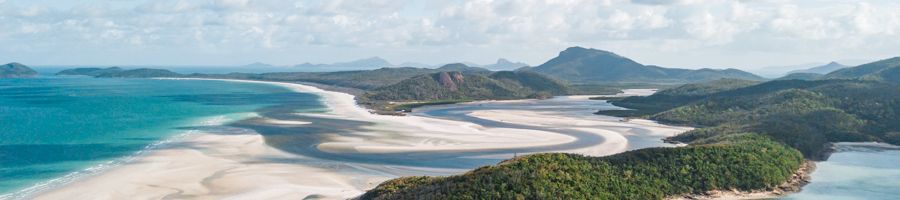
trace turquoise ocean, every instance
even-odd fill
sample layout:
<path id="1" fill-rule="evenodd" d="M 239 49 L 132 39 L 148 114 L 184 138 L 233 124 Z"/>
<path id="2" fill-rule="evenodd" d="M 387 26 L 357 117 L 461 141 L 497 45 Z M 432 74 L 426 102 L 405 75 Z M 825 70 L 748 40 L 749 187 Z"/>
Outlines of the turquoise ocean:
<path id="1" fill-rule="evenodd" d="M 149 149 L 165 146 L 168 142 L 206 128 L 218 126 L 241 125 L 239 121 L 262 115 L 273 117 L 298 117 L 277 114 L 297 112 L 320 112 L 326 109 L 319 96 L 295 92 L 279 86 L 264 84 L 203 80 L 120 79 L 99 79 L 84 77 L 59 77 L 45 76 L 31 79 L 0 79 L 0 199 L 22 197 L 77 180 L 119 165 Z M 900 150 L 896 147 L 873 147 L 869 145 L 844 145 L 827 161 L 819 163 L 811 183 L 800 192 L 779 199 L 898 199 L 900 184 Z M 316 151 L 292 148 L 298 140 L 310 140 L 303 144 L 317 142 L 304 134 L 314 135 L 318 128 L 291 130 L 290 141 L 281 141 L 287 145 L 269 144 L 287 151 L 316 157 Z M 288 137 L 278 129 L 269 130 L 265 128 L 255 131 L 275 139 Z M 348 157 L 348 159 L 390 160 L 390 155 Z M 591 102 L 590 106 L 582 108 L 577 105 L 564 105 L 568 109 L 596 109 L 596 102 Z M 472 167 L 496 163 L 496 160 L 473 162 Z M 445 117 L 454 115 L 437 112 L 432 114 Z M 326 157 L 342 158 L 347 155 L 330 155 Z M 469 109 L 486 109 L 479 105 Z M 331 121 L 324 120 L 326 125 L 334 125 Z"/>
<path id="2" fill-rule="evenodd" d="M 255 116 L 256 109 L 290 103 L 292 108 L 316 110 L 325 108 L 318 96 L 294 92 L 282 87 L 264 84 L 201 80 L 119 79 L 99 79 L 84 77 L 45 77 L 25 79 L 0 79 L 0 198 L 25 195 L 87 176 L 122 163 L 146 150 L 193 132 L 196 127 L 225 123 Z"/>

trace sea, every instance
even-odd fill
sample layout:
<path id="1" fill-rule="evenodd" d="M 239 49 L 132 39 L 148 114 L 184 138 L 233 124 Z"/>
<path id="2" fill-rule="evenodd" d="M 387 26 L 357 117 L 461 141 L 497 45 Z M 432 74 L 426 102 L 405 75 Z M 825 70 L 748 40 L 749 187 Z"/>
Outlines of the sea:
<path id="1" fill-rule="evenodd" d="M 275 85 L 206 80 L 122 79 L 109 79 L 82 77 L 41 76 L 36 78 L 16 79 L 0 79 L 0 199 L 23 197 L 89 176 L 124 163 L 148 150 L 165 145 L 169 142 L 194 133 L 201 127 L 223 124 L 256 116 L 259 109 L 291 101 L 293 109 L 322 110 L 325 106 L 316 95 L 300 93 Z"/>
<path id="2" fill-rule="evenodd" d="M 328 109 L 317 95 L 295 92 L 280 86 L 265 84 L 208 80 L 134 79 L 106 79 L 83 77 L 40 76 L 26 79 L 0 79 L 0 199 L 17 199 L 64 185 L 126 163 L 145 152 L 159 148 L 209 127 L 233 124 L 240 125 L 239 121 L 260 116 L 273 117 L 297 117 L 283 113 L 304 112 L 323 112 Z M 812 173 L 812 181 L 799 192 L 779 199 L 900 199 L 900 148 L 890 145 L 847 143 L 838 145 L 838 150 L 828 161 L 818 162 L 818 169 Z M 594 101 L 569 105 L 569 101 L 551 101 L 544 102 L 540 108 L 526 105 L 514 105 L 508 109 L 567 109 L 588 110 L 609 106 Z M 297 140 L 306 136 L 288 137 L 276 128 L 255 130 L 266 137 L 289 139 L 293 142 L 269 144 L 286 151 L 312 156 L 318 155 L 313 150 L 295 149 Z M 461 115 L 441 109 L 435 109 L 426 115 L 455 119 Z M 658 143 L 629 137 L 638 148 Z M 455 110 L 500 109 L 486 105 L 473 105 Z M 495 160 L 484 160 L 465 165 L 472 168 L 498 162 Z M 325 121 L 327 125 L 340 124 L 358 126 L 351 123 Z M 375 160 L 391 161 L 390 155 L 383 155 Z M 317 130 L 313 128 L 290 132 L 308 132 Z M 344 155 L 348 160 L 359 158 Z M 311 144 L 317 140 L 304 141 Z"/>

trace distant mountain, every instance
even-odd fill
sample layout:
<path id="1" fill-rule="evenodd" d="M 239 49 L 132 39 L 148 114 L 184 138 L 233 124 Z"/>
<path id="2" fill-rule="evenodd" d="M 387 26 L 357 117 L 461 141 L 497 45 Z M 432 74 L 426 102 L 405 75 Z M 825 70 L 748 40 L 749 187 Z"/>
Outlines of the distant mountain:
<path id="1" fill-rule="evenodd" d="M 406 67 L 423 68 L 429 68 L 434 67 L 431 65 L 422 63 L 412 62 L 405 62 L 394 66 L 399 67 Z"/>
<path id="2" fill-rule="evenodd" d="M 381 101 L 423 101 L 446 100 L 472 100 L 495 99 L 515 99 L 531 97 L 547 97 L 565 93 L 569 90 L 567 86 L 548 77 L 530 72 L 512 72 L 508 71 L 498 72 L 488 75 L 472 73 L 465 73 L 456 71 L 440 72 L 417 76 L 402 81 L 396 84 L 373 90 L 365 95 L 366 99 Z"/>
<path id="3" fill-rule="evenodd" d="M 119 72 L 124 71 L 122 68 L 118 67 L 111 67 L 107 68 L 79 68 L 62 70 L 54 75 L 75 75 L 94 76 L 98 76 L 102 74 L 109 73 L 115 73 Z"/>
<path id="4" fill-rule="evenodd" d="M 803 73 L 825 74 L 841 69 L 849 67 L 836 62 L 830 62 L 828 64 L 801 70 L 796 70 L 788 72 L 788 74 Z"/>
<path id="5" fill-rule="evenodd" d="M 752 80 L 763 80 L 765 79 L 750 73 L 735 69 L 718 70 L 714 69 L 702 69 L 696 70 L 669 68 L 640 64 L 628 58 L 607 51 L 577 47 L 570 47 L 563 51 L 556 57 L 537 67 L 523 69 L 548 75 L 577 84 L 590 83 L 606 83 L 629 82 L 652 83 L 685 83 L 709 81 L 725 78 L 730 78 Z"/>
<path id="6" fill-rule="evenodd" d="M 108 68 L 82 68 L 68 69 L 60 71 L 55 75 L 79 75 L 90 76 L 100 78 L 146 78 L 169 77 L 181 77 L 185 75 L 163 69 L 159 69 L 143 68 L 127 70 L 117 67 L 110 67 Z"/>
<path id="7" fill-rule="evenodd" d="M 341 62 L 330 64 L 316 64 L 306 63 L 293 66 L 296 68 L 300 68 L 304 71 L 336 71 L 357 70 L 361 70 L 374 69 L 388 67 L 393 67 L 393 65 L 387 61 L 379 57 L 373 57 L 369 58 L 363 59 L 347 62 Z"/>
<path id="8" fill-rule="evenodd" d="M 479 67 L 471 67 L 465 64 L 461 63 L 451 63 L 438 68 L 435 70 L 442 71 L 457 71 L 465 73 L 489 73 L 492 71 L 491 70 Z"/>
<path id="9" fill-rule="evenodd" d="M 259 62 L 255 62 L 253 63 L 241 66 L 239 67 L 257 68 L 272 68 L 277 66 L 275 66 L 270 64 Z"/>
<path id="10" fill-rule="evenodd" d="M 792 73 L 782 77 L 775 79 L 778 80 L 817 80 L 823 77 L 824 76 L 823 74 L 815 73 Z"/>
<path id="11" fill-rule="evenodd" d="M 0 65 L 0 78 L 17 78 L 32 77 L 37 75 L 38 73 L 32 69 L 22 64 L 13 62 L 14 63 L 9 63 L 4 65 Z"/>
<path id="12" fill-rule="evenodd" d="M 522 67 L 528 66 L 529 65 L 524 63 L 518 62 L 512 62 L 506 59 L 502 58 L 499 58 L 496 63 L 480 66 L 480 67 L 492 70 L 500 71 L 505 70 L 515 70 Z"/>
<path id="13" fill-rule="evenodd" d="M 136 69 L 119 71 L 104 73 L 94 76 L 100 78 L 147 78 L 170 77 L 182 77 L 183 75 L 178 73 L 163 69 L 139 68 L 141 69 Z"/>
<path id="14" fill-rule="evenodd" d="M 896 77 L 900 77 L 900 61 L 900 56 L 888 59 L 882 60 L 854 67 L 846 68 L 835 71 L 825 75 L 824 79 L 858 79 L 877 80 L 897 83 L 900 82 Z"/>
<path id="15" fill-rule="evenodd" d="M 826 65 L 823 63 L 817 62 L 815 63 L 807 63 L 801 64 L 787 65 L 769 66 L 748 70 L 749 72 L 768 78 L 775 78 L 782 77 L 786 75 L 791 71 L 796 71 L 803 70 L 819 66 Z"/>

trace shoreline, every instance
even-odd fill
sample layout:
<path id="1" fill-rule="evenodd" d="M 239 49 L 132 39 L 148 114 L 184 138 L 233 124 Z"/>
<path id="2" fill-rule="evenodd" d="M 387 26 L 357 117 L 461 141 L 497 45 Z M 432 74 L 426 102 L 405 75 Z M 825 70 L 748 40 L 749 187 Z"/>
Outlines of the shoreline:
<path id="1" fill-rule="evenodd" d="M 61 176 L 39 182 L 28 187 L 8 193 L 0 194 L 0 199 L 27 199 L 34 198 L 50 191 L 57 190 L 70 184 L 77 183 L 78 181 L 91 178 L 115 169 L 118 167 L 131 163 L 159 149 L 165 149 L 178 142 L 183 141 L 198 134 L 199 130 L 189 130 L 185 131 L 176 131 L 170 135 L 152 143 L 146 145 L 141 149 L 124 156 L 115 158 L 91 165 L 76 171 L 73 171 Z M 246 113 L 232 113 L 227 115 L 209 116 L 198 118 L 191 123 L 187 123 L 184 125 L 193 125 L 200 124 L 205 125 L 220 124 L 224 122 L 223 118 L 232 115 L 248 114 Z"/>
<path id="2" fill-rule="evenodd" d="M 760 190 L 745 191 L 735 190 L 719 190 L 707 191 L 702 194 L 692 194 L 678 195 L 666 198 L 666 200 L 716 200 L 739 199 L 769 199 L 783 197 L 800 192 L 804 186 L 810 183 L 811 179 L 811 174 L 816 170 L 816 161 L 806 160 L 800 166 L 788 181 L 780 185 Z"/>
<path id="3" fill-rule="evenodd" d="M 80 198 L 97 199 L 141 198 L 152 199 L 171 197 L 215 198 L 234 197 L 258 199 L 272 199 L 314 197 L 329 199 L 341 199 L 352 198 L 386 180 L 402 176 L 421 175 L 447 175 L 460 173 L 471 169 L 465 168 L 453 169 L 407 166 L 382 166 L 370 164 L 326 160 L 285 152 L 266 144 L 264 137 L 258 133 L 230 134 L 204 132 L 166 148 L 153 151 L 141 156 L 135 162 L 116 167 L 109 171 L 38 195 L 36 199 Z M 296 113 L 304 116 L 373 122 L 362 129 L 348 134 L 323 134 L 322 141 L 314 147 L 322 152 L 373 155 L 388 153 L 419 153 L 451 151 L 460 153 L 512 149 L 539 149 L 573 142 L 577 138 L 552 131 L 480 126 L 470 122 L 419 116 L 389 116 L 372 114 L 357 104 L 353 95 L 323 90 L 315 87 L 294 83 L 224 79 L 191 79 L 196 80 L 229 81 L 277 85 L 297 92 L 317 94 L 330 111 L 323 113 Z M 627 146 L 628 139 L 612 137 L 636 134 L 612 130 L 583 130 L 587 132 L 592 132 L 610 139 L 586 149 L 570 149 L 552 152 L 579 153 L 596 156 L 608 155 L 623 151 L 623 139 Z M 281 126 L 306 126 L 311 122 L 281 120 L 264 118 L 273 124 Z M 501 160 L 512 156 L 496 151 L 492 153 L 461 157 L 481 157 Z M 515 116 L 493 116 L 491 120 L 504 120 L 494 117 L 532 120 Z M 666 125 L 655 124 L 645 131 L 653 132 Z M 523 110 L 538 115 L 543 115 L 535 111 Z M 613 121 L 609 123 L 627 123 Z"/>

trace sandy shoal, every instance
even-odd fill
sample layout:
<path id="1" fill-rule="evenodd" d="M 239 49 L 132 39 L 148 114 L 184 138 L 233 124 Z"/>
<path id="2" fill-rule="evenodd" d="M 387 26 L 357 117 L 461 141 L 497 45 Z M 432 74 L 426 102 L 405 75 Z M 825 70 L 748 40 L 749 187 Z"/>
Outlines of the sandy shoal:
<path id="1" fill-rule="evenodd" d="M 344 199 L 356 196 L 384 181 L 412 170 L 448 173 L 447 169 L 436 169 L 395 166 L 376 167 L 320 160 L 283 152 L 266 145 L 262 136 L 257 134 L 225 135 L 199 133 L 178 142 L 142 155 L 136 160 L 110 170 L 41 194 L 36 199 L 159 199 L 178 198 L 201 199 L 302 199 L 308 197 L 318 197 L 328 199 Z M 349 134 L 326 134 L 317 148 L 323 151 L 335 153 L 391 153 L 457 150 L 479 150 L 549 146 L 572 142 L 577 139 L 568 135 L 550 131 L 484 127 L 473 123 L 418 116 L 388 116 L 371 114 L 365 109 L 357 105 L 354 96 L 299 84 L 240 80 L 227 80 L 232 81 L 262 83 L 282 86 L 297 92 L 312 93 L 320 96 L 331 111 L 317 114 L 299 113 L 317 117 L 373 122 L 369 128 Z M 470 116 L 491 120 L 553 127 L 562 126 L 595 133 L 607 139 L 593 147 L 563 151 L 591 155 L 608 155 L 624 151 L 629 142 L 623 136 L 639 131 L 671 136 L 686 129 L 668 127 L 648 121 L 633 120 L 629 122 L 597 121 L 560 116 L 556 114 L 522 110 L 513 112 L 475 111 Z M 271 119 L 270 123 L 284 125 L 305 125 L 311 122 L 277 120 Z"/>

